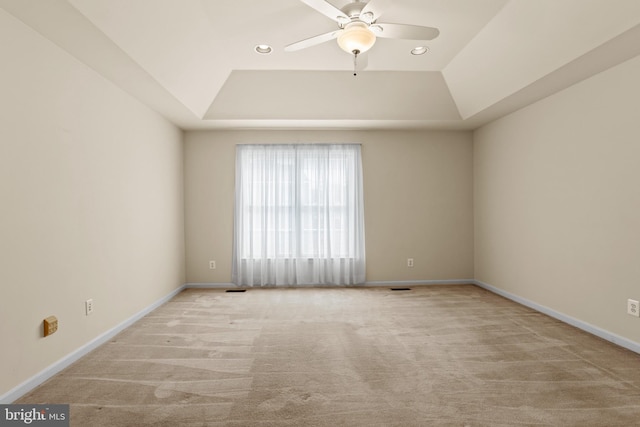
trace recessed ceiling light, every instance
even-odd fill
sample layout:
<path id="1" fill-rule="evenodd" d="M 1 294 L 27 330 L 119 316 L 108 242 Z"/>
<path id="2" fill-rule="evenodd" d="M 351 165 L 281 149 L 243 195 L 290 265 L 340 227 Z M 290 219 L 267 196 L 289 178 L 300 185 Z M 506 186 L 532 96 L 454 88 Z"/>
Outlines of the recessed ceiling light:
<path id="1" fill-rule="evenodd" d="M 254 49 L 257 53 L 262 54 L 268 54 L 272 52 L 272 48 L 268 45 L 261 44 L 256 46 L 255 47 Z"/>
<path id="2" fill-rule="evenodd" d="M 418 46 L 420 47 L 415 47 L 415 48 L 411 50 L 411 54 L 416 55 L 422 55 L 428 52 L 429 48 L 425 46 Z"/>

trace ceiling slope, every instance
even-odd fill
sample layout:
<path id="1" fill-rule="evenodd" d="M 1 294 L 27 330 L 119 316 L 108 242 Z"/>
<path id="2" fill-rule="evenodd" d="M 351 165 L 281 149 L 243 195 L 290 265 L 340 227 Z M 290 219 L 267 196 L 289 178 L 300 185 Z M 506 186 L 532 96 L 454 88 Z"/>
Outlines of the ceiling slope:
<path id="1" fill-rule="evenodd" d="M 374 120 L 447 121 L 461 120 L 458 112 L 440 72 L 374 71 L 360 73 L 357 77 L 343 71 L 233 71 L 211 106 L 205 118 L 229 120 L 257 119 L 264 120 Z"/>
<path id="2" fill-rule="evenodd" d="M 541 86 L 542 79 L 632 28 L 640 23 L 640 0 L 595 1 L 575 0 L 511 0 L 494 18 L 445 68 L 443 73 L 463 118 L 469 118 L 536 82 Z M 636 42 L 625 46 L 619 43 L 614 48 L 624 51 L 634 48 L 640 43 Z M 570 84 L 586 76 L 577 68 L 575 78 L 567 75 Z M 590 62 L 595 62 L 599 59 L 592 55 Z"/>
<path id="3" fill-rule="evenodd" d="M 185 129 L 198 124 L 197 118 L 185 105 L 181 103 L 146 71 L 110 39 L 101 32 L 65 0 L 19 0 L 0 0 L 0 6 L 15 17 L 70 54 L 105 77 L 124 90 L 178 126 Z"/>

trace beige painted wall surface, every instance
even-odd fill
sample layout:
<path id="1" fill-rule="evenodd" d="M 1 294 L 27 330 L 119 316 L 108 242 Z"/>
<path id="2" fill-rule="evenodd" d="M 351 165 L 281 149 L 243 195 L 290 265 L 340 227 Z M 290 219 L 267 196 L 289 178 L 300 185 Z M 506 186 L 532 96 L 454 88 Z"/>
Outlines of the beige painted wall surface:
<path id="1" fill-rule="evenodd" d="M 472 155 L 471 132 L 315 131 L 209 131 L 187 132 L 185 136 L 185 188 L 187 259 L 187 281 L 191 283 L 229 283 L 231 279 L 235 158 L 235 145 L 249 143 L 361 143 L 364 173 L 367 281 L 473 279 Z M 406 263 L 409 256 L 415 259 L 415 268 L 407 268 Z M 217 270 L 209 270 L 208 260 L 217 260 Z"/>
<path id="2" fill-rule="evenodd" d="M 479 129 L 474 133 L 475 241 L 475 278 L 494 286 L 636 342 L 640 344 L 640 319 L 625 314 L 627 298 L 640 299 L 640 166 L 640 84 L 640 56 Z"/>
<path id="3" fill-rule="evenodd" d="M 182 132 L 17 20 L 0 9 L 0 39 L 8 42 L 0 42 L 0 192 L 2 196 L 0 214 L 0 333 L 0 396 L 169 293 L 185 282 Z M 42 338 L 42 320 L 51 314 L 59 318 L 59 331 L 48 337 Z M 94 299 L 94 314 L 85 317 L 84 300 Z"/>

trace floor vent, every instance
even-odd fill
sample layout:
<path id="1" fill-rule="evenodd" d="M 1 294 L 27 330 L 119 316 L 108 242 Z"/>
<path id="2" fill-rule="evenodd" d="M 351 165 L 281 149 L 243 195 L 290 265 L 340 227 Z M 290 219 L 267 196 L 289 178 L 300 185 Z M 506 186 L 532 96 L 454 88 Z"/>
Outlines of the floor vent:
<path id="1" fill-rule="evenodd" d="M 239 293 L 246 292 L 246 289 L 228 289 L 224 291 L 228 293 Z"/>
<path id="2" fill-rule="evenodd" d="M 409 291 L 412 289 L 410 288 L 389 288 L 393 291 Z"/>

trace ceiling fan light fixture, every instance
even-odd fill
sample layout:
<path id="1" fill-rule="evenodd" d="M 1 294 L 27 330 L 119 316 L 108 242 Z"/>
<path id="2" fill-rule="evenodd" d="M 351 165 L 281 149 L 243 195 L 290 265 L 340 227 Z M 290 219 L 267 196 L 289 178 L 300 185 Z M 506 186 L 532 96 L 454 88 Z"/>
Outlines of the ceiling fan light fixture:
<path id="1" fill-rule="evenodd" d="M 374 44 L 376 40 L 375 34 L 369 29 L 367 23 L 356 21 L 347 24 L 338 37 L 337 40 L 338 45 L 345 51 L 350 54 L 352 54 L 356 51 L 360 54 L 369 50 Z"/>

